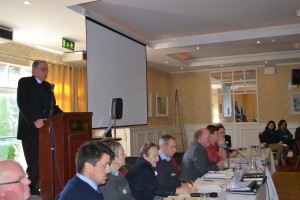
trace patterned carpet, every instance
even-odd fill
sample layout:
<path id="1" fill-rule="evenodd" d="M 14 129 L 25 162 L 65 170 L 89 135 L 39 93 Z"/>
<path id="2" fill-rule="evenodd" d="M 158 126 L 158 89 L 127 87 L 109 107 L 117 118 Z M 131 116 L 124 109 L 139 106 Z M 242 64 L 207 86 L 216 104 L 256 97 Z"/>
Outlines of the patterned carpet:
<path id="1" fill-rule="evenodd" d="M 284 172 L 300 172 L 300 160 L 296 169 L 295 168 L 297 161 L 297 160 L 298 159 L 289 157 L 289 161 L 287 166 L 285 166 L 279 165 L 276 169 L 277 171 Z"/>

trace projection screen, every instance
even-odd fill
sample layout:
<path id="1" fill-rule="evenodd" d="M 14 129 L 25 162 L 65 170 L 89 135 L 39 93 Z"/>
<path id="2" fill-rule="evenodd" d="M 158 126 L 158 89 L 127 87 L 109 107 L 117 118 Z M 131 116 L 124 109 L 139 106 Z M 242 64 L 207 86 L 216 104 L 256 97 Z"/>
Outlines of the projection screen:
<path id="1" fill-rule="evenodd" d="M 92 128 L 102 128 L 106 127 L 110 124 L 111 112 L 111 102 L 112 98 L 123 98 L 123 114 L 122 119 L 115 120 L 118 127 L 122 126 L 143 125 L 147 124 L 147 87 L 146 54 L 146 46 L 99 23 L 90 18 L 86 18 L 87 38 L 87 73 L 88 95 L 88 111 L 93 112 L 92 123 Z"/>

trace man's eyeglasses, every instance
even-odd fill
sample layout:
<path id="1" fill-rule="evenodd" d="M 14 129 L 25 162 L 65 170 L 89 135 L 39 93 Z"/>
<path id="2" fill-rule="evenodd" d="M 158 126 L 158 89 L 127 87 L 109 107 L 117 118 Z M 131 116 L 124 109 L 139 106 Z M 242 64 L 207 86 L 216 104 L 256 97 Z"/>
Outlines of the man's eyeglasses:
<path id="1" fill-rule="evenodd" d="M 28 178 L 28 175 L 27 174 L 25 175 L 21 177 L 20 177 L 18 181 L 8 182 L 4 183 L 0 183 L 0 185 L 2 185 L 13 184 L 22 182 L 24 179 Z"/>

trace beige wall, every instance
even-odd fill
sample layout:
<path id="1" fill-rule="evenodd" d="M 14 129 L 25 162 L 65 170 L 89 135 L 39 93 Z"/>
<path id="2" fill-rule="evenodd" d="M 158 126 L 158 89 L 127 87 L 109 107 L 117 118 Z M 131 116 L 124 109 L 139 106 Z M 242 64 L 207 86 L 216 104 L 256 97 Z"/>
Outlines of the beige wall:
<path id="1" fill-rule="evenodd" d="M 170 95 L 170 74 L 150 67 L 148 67 L 147 70 L 147 74 L 148 94 L 152 94 L 151 102 L 152 100 L 152 114 L 148 119 L 148 124 L 152 126 L 159 125 L 167 125 L 171 124 L 170 101 L 172 98 Z M 169 111 L 169 115 L 166 117 L 156 117 L 156 94 L 161 95 L 168 96 Z"/>
<path id="2" fill-rule="evenodd" d="M 295 64 L 293 65 L 280 65 L 282 66 L 277 65 L 276 70 L 276 74 L 272 75 L 268 75 L 264 74 L 264 67 L 258 68 L 258 96 L 259 116 L 259 122 L 267 122 L 270 120 L 275 120 L 276 124 L 280 119 L 284 119 L 288 122 L 300 123 L 300 115 L 291 115 L 291 93 L 300 93 L 300 85 L 292 89 L 288 89 L 288 83 L 291 82 L 291 73 L 292 69 L 296 68 L 300 69 L 300 64 Z"/>
<path id="3" fill-rule="evenodd" d="M 172 98 L 171 105 L 171 109 L 173 109 L 175 94 L 176 88 L 177 90 L 179 99 L 179 103 L 181 110 L 181 114 L 184 124 L 188 123 L 191 124 L 197 124 L 206 123 L 210 122 L 211 117 L 210 96 L 210 83 L 209 72 L 196 72 L 192 73 L 185 73 L 171 74 L 171 88 L 170 93 Z"/>
<path id="4" fill-rule="evenodd" d="M 173 116 L 175 93 L 177 88 L 179 99 L 179 103 L 181 110 L 181 117 L 184 124 L 206 124 L 211 123 L 210 88 L 210 72 L 177 73 L 171 74 L 149 67 L 147 68 L 148 93 L 152 93 L 152 116 L 148 118 L 149 125 L 157 126 L 158 125 L 171 125 Z M 290 109 L 291 93 L 300 93 L 300 86 L 289 90 L 288 83 L 291 82 L 291 69 L 296 68 L 300 69 L 300 64 L 294 65 L 277 65 L 276 70 L 276 74 L 272 75 L 265 75 L 263 67 L 259 67 L 257 71 L 258 79 L 258 89 L 259 123 L 265 123 L 271 119 L 277 122 L 283 118 L 287 120 L 287 122 L 300 123 L 300 115 L 290 115 Z M 26 46 L 14 43 L 5 43 L 0 45 L 0 61 L 31 66 L 32 60 L 41 59 L 56 63 L 62 63 L 61 59 L 61 55 L 57 55 Z M 168 117 L 156 117 L 156 94 L 164 95 L 168 96 L 169 104 L 169 113 Z"/>
<path id="5" fill-rule="evenodd" d="M 290 111 L 291 109 L 291 93 L 300 93 L 300 85 L 292 89 L 288 89 L 288 83 L 291 82 L 291 69 L 296 68 L 300 68 L 300 64 L 296 64 L 292 65 L 277 65 L 276 70 L 276 74 L 270 75 L 264 74 L 264 67 L 258 67 L 257 73 L 258 85 L 258 101 L 259 123 L 265 123 L 270 120 L 274 120 L 277 122 L 281 119 L 286 119 L 287 122 L 296 123 L 300 123 L 300 115 L 292 115 Z M 191 72 L 189 73 L 175 73 L 170 75 L 170 81 L 171 111 L 173 111 L 174 99 L 176 89 L 178 90 L 179 98 L 184 124 L 207 124 L 211 123 L 210 92 L 209 78 L 210 74 L 209 72 Z"/>
<path id="6" fill-rule="evenodd" d="M 5 62 L 17 64 L 27 66 L 31 66 L 34 60 L 38 60 L 38 59 L 47 61 L 48 62 L 64 64 L 70 66 L 70 64 L 62 62 L 62 55 L 55 54 L 47 52 L 34 48 L 28 46 L 15 43 L 11 42 L 7 42 L 9 43 L 4 43 L 0 44 L 0 61 Z M 71 64 L 71 66 L 76 66 L 83 67 L 82 64 Z"/>

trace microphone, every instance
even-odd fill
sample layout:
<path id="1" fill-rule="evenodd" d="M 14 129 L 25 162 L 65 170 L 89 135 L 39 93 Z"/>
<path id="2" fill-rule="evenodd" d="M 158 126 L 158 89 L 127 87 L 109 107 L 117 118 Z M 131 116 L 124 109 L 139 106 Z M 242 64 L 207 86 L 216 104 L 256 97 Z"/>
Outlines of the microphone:
<path id="1" fill-rule="evenodd" d="M 190 196 L 193 197 L 199 197 L 203 194 L 205 194 L 209 196 L 210 197 L 214 198 L 218 197 L 218 193 L 216 192 L 212 192 L 210 193 L 191 193 Z"/>
<path id="2" fill-rule="evenodd" d="M 227 150 L 232 151 L 233 149 L 223 144 L 221 144 L 217 145 L 221 148 L 225 149 L 226 150 Z M 227 158 L 228 164 L 228 168 L 230 168 L 230 159 L 229 161 L 230 156 L 228 151 L 227 152 Z"/>
<path id="3" fill-rule="evenodd" d="M 225 145 L 221 144 L 217 145 L 221 148 L 223 148 L 227 150 L 233 151 L 234 150 L 235 151 L 248 162 L 248 159 L 237 150 L 235 149 L 233 149 Z M 228 157 L 229 158 L 229 154 Z M 229 159 L 227 160 L 229 161 Z"/>
<path id="4" fill-rule="evenodd" d="M 223 144 L 222 144 L 217 145 L 221 148 L 223 148 L 227 150 L 231 150 L 231 151 L 235 149 L 233 149 Z"/>
<path id="5" fill-rule="evenodd" d="M 55 84 L 53 83 L 50 85 L 51 89 L 51 95 L 50 104 L 50 108 L 49 117 L 52 118 L 53 112 L 54 97 L 54 90 Z"/>

